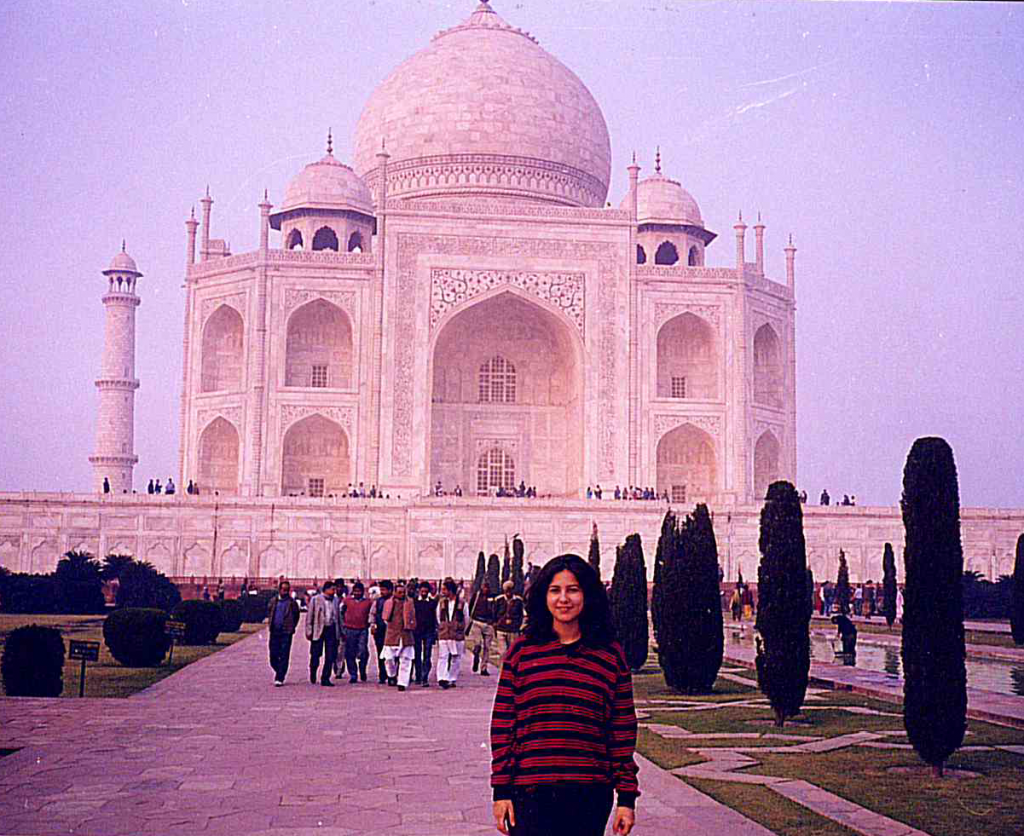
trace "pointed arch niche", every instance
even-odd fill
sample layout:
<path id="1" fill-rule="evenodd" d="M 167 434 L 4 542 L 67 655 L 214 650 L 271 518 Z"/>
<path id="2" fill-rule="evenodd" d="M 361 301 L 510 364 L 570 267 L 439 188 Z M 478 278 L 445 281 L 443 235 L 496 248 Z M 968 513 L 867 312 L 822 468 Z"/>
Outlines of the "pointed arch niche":
<path id="1" fill-rule="evenodd" d="M 448 320 L 439 333 L 431 355 L 432 383 L 431 392 L 430 487 L 440 481 L 446 491 L 459 485 L 468 494 L 478 493 L 480 458 L 494 448 L 514 458 L 516 482 L 536 487 L 539 495 L 578 496 L 583 479 L 583 374 L 579 333 L 566 319 L 519 293 L 507 290 L 479 298 Z"/>
<path id="2" fill-rule="evenodd" d="M 774 434 L 770 430 L 766 430 L 758 439 L 755 446 L 753 466 L 754 476 L 754 500 L 759 503 L 766 497 L 768 486 L 779 479 L 780 445 Z"/>
<path id="3" fill-rule="evenodd" d="M 320 496 L 337 495 L 345 490 L 351 479 L 351 466 L 349 440 L 344 430 L 338 424 L 316 413 L 297 422 L 285 432 L 282 447 L 282 496 Z"/>
<path id="4" fill-rule="evenodd" d="M 667 321 L 658 332 L 657 343 L 657 397 L 662 398 L 709 400 L 718 400 L 718 361 L 715 332 L 707 321 L 688 311 Z"/>
<path id="5" fill-rule="evenodd" d="M 230 305 L 221 305 L 210 317 L 203 329 L 201 367 L 201 392 L 236 391 L 242 388 L 243 350 L 244 325 L 241 315 Z"/>
<path id="6" fill-rule="evenodd" d="M 351 388 L 353 348 L 352 327 L 348 317 L 341 308 L 323 299 L 316 299 L 298 308 L 291 316 L 288 323 L 286 342 L 285 387 L 308 387 L 338 389 Z"/>
<path id="7" fill-rule="evenodd" d="M 695 498 L 706 498 L 716 493 L 718 483 L 716 454 L 714 441 L 709 434 L 691 424 L 687 423 L 672 430 L 662 437 L 658 444 L 656 456 L 657 466 L 657 490 L 659 495 L 667 491 L 672 501 L 677 503 L 690 502 Z"/>
<path id="8" fill-rule="evenodd" d="M 781 343 L 774 329 L 767 322 L 756 331 L 754 339 L 754 402 L 779 409 L 783 408 L 783 374 L 781 354 Z"/>
<path id="9" fill-rule="evenodd" d="M 203 495 L 217 492 L 223 495 L 237 495 L 239 483 L 239 435 L 235 427 L 223 417 L 218 417 L 211 422 L 201 434 L 199 443 L 198 482 Z"/>

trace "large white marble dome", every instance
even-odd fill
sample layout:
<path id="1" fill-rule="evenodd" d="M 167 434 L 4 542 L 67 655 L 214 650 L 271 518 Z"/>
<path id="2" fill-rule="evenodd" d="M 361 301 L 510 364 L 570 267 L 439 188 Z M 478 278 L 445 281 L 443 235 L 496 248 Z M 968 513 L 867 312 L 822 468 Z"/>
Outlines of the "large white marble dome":
<path id="1" fill-rule="evenodd" d="M 611 151 L 607 126 L 598 104 L 579 78 L 523 31 L 505 22 L 485 0 L 464 23 L 439 33 L 430 45 L 403 62 L 372 94 L 361 115 L 355 135 L 354 168 L 376 190 L 378 157 L 383 142 L 388 153 L 388 197 L 412 198 L 465 196 L 515 198 L 574 206 L 604 207 L 610 179 Z"/>

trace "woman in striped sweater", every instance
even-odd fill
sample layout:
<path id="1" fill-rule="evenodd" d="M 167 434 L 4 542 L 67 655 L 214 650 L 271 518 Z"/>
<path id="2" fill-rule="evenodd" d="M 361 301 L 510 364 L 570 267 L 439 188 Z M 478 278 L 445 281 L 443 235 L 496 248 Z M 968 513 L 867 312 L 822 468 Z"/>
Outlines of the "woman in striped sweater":
<path id="1" fill-rule="evenodd" d="M 633 830 L 635 801 L 639 794 L 634 753 L 637 730 L 630 670 L 621 647 L 613 638 L 607 594 L 595 571 L 577 555 L 567 554 L 552 559 L 538 573 L 529 591 L 527 633 L 512 645 L 503 663 L 491 719 L 492 777 L 495 822 L 500 833 L 523 836 L 558 833 L 567 836 L 598 836 L 604 834 L 615 793 L 614 833 L 623 836 Z"/>

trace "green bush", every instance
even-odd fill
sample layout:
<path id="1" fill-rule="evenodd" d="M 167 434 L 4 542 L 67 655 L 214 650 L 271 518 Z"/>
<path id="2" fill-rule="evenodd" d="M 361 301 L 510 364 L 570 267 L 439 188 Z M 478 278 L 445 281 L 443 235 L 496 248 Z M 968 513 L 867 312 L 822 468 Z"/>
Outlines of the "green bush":
<path id="1" fill-rule="evenodd" d="M 128 667 L 149 667 L 161 664 L 172 642 L 165 632 L 167 612 L 154 608 L 123 608 L 111 612 L 105 620 L 103 627 L 104 642 L 115 660 Z"/>
<path id="2" fill-rule="evenodd" d="M 834 597 L 834 605 L 840 614 L 849 616 L 851 611 L 850 603 L 852 599 L 852 593 L 849 581 L 849 573 L 847 560 L 844 551 L 840 548 L 839 553 L 838 571 Z"/>
<path id="3" fill-rule="evenodd" d="M 0 611 L 15 614 L 52 614 L 56 612 L 56 586 L 52 574 L 38 575 L 19 573 L 12 573 L 0 579 L 4 586 L 0 590 Z"/>
<path id="4" fill-rule="evenodd" d="M 269 602 L 276 594 L 276 590 L 271 589 L 269 590 L 261 590 L 255 595 L 248 594 L 240 598 L 243 609 L 243 623 L 250 623 L 257 624 L 261 623 L 266 619 Z"/>
<path id="5" fill-rule="evenodd" d="M 588 558 L 588 562 L 595 571 L 599 579 L 601 578 L 600 551 L 598 527 L 595 521 L 592 525 L 592 532 L 589 547 Z"/>
<path id="6" fill-rule="evenodd" d="M 522 540 L 517 533 L 512 540 L 512 569 L 511 578 L 514 584 L 514 594 L 522 596 L 524 592 L 524 556 L 525 548 Z"/>
<path id="7" fill-rule="evenodd" d="M 627 536 L 624 546 L 618 547 L 610 594 L 611 616 L 616 636 L 624 651 L 626 659 L 632 670 L 638 671 L 647 660 L 649 636 L 648 632 L 646 571 L 640 535 L 635 533 Z"/>
<path id="8" fill-rule="evenodd" d="M 15 629 L 7 637 L 0 665 L 0 671 L 7 696 L 48 697 L 59 697 L 63 690 L 63 671 L 65 652 L 64 643 L 59 629 L 32 624 Z"/>
<path id="9" fill-rule="evenodd" d="M 1012 577 L 1011 604 L 1010 618 L 1012 635 L 1015 643 L 1019 645 L 1024 644 L 1024 533 L 1017 539 L 1014 569 Z"/>
<path id="10" fill-rule="evenodd" d="M 103 613 L 107 607 L 103 593 L 103 579 L 99 562 L 90 554 L 83 552 L 69 551 L 58 563 L 53 575 L 55 595 L 55 609 L 60 614 L 94 614 Z"/>
<path id="11" fill-rule="evenodd" d="M 221 617 L 220 610 L 215 603 L 199 600 L 186 600 L 178 604 L 171 613 L 172 620 L 183 622 L 186 626 L 184 639 L 178 639 L 179 643 L 189 645 L 204 645 L 213 643 L 216 639 L 221 630 Z"/>
<path id="12" fill-rule="evenodd" d="M 883 551 L 883 589 L 884 603 L 882 612 L 890 629 L 894 625 L 896 615 L 898 590 L 894 552 L 891 543 L 886 542 Z"/>
<path id="13" fill-rule="evenodd" d="M 156 608 L 170 613 L 181 601 L 181 595 L 176 585 L 147 562 L 129 561 L 118 566 L 118 588 L 116 598 L 117 607 L 148 608 Z"/>
<path id="14" fill-rule="evenodd" d="M 238 632 L 241 628 L 244 616 L 244 609 L 242 603 L 236 599 L 225 599 L 217 603 L 221 617 L 221 627 L 220 632 Z"/>

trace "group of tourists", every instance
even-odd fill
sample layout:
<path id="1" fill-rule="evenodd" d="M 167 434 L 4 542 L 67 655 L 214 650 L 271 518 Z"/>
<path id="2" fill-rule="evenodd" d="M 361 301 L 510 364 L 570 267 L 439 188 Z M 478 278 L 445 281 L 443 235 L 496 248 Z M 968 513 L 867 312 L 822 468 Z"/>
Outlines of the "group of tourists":
<path id="1" fill-rule="evenodd" d="M 613 494 L 615 500 L 660 501 L 669 502 L 668 490 L 664 490 L 660 496 L 654 487 L 622 486 L 616 485 Z M 599 483 L 595 486 L 588 486 L 586 490 L 586 499 L 602 500 L 604 491 Z"/>
<path id="2" fill-rule="evenodd" d="M 375 599 L 356 580 L 343 596 L 332 580 L 310 599 L 303 627 L 310 644 L 310 681 L 331 687 L 331 676 L 348 671 L 350 683 L 367 682 L 368 635 L 376 645 L 378 681 L 406 691 L 412 681 L 429 686 L 433 649 L 437 652 L 436 682 L 443 688 L 456 688 L 467 638 L 475 638 L 474 667 L 483 676 L 489 675 L 490 647 L 500 636 L 503 654 L 491 718 L 491 781 L 495 827 L 508 836 L 572 833 L 584 836 L 604 834 L 610 815 L 616 836 L 627 836 L 634 827 L 638 768 L 634 758 L 637 730 L 630 668 L 614 635 L 607 592 L 593 568 L 577 555 L 556 556 L 532 575 L 525 602 L 509 581 L 495 597 L 485 582 L 465 601 L 456 580 L 445 578 L 437 595 L 428 581 L 374 583 Z M 268 605 L 270 661 L 276 686 L 284 685 L 293 637 L 303 617 L 286 579 Z"/>
<path id="3" fill-rule="evenodd" d="M 866 583 L 851 585 L 850 608 L 854 616 L 869 618 L 882 614 L 885 609 L 885 597 L 884 586 L 869 579 Z M 834 584 L 827 580 L 822 586 L 815 602 L 816 607 L 821 615 L 826 616 L 839 611 L 840 605 Z M 903 591 L 897 587 L 895 607 L 896 618 L 901 621 L 903 610 Z"/>
<path id="4" fill-rule="evenodd" d="M 842 500 L 837 500 L 835 505 L 848 506 L 856 506 L 856 496 L 854 495 L 844 494 Z M 819 500 L 819 504 L 823 506 L 830 506 L 832 499 L 826 488 L 822 490 Z"/>

